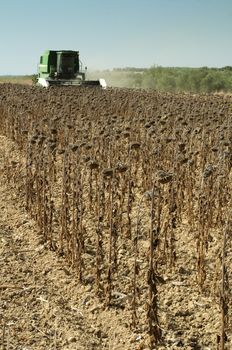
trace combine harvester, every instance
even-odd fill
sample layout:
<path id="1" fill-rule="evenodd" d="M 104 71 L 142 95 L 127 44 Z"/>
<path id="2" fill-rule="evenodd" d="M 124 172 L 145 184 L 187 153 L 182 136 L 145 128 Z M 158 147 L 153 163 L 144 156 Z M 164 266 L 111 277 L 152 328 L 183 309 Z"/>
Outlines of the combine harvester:
<path id="1" fill-rule="evenodd" d="M 82 69 L 82 64 L 79 58 L 79 51 L 63 50 L 56 51 L 52 50 L 47 50 L 40 58 L 40 62 L 38 66 L 38 70 L 37 85 L 44 87 L 54 86 L 88 86 L 93 87 L 97 86 L 105 89 L 107 85 L 104 79 L 94 80 L 86 80 L 86 75 L 87 67 L 84 72 Z"/>

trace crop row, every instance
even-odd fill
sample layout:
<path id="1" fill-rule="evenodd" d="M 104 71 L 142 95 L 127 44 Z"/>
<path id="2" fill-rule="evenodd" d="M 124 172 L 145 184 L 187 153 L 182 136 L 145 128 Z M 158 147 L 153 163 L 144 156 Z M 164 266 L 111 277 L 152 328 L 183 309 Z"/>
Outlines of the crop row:
<path id="1" fill-rule="evenodd" d="M 26 207 L 36 221 L 51 249 L 64 256 L 77 271 L 81 282 L 91 284 L 107 307 L 118 305 L 131 309 L 131 325 L 136 328 L 142 323 L 150 336 L 151 344 L 159 343 L 163 337 L 159 320 L 159 285 L 164 282 L 163 277 L 164 271 L 174 271 L 179 253 L 176 244 L 177 232 L 183 229 L 183 222 L 188 231 L 182 234 L 194 238 L 196 250 L 196 279 L 202 294 L 209 286 L 207 256 L 212 240 L 218 242 L 219 250 L 214 262 L 215 273 L 217 277 L 215 290 L 222 313 L 220 344 L 224 348 L 230 313 L 229 272 L 231 248 L 231 206 L 232 124 L 231 102 L 224 96 L 177 94 L 163 94 L 152 92 L 110 89 L 106 91 L 84 88 L 51 88 L 47 90 L 3 83 L 0 87 L 0 132 L 13 139 L 26 157 L 26 177 L 16 180 L 24 183 Z"/>

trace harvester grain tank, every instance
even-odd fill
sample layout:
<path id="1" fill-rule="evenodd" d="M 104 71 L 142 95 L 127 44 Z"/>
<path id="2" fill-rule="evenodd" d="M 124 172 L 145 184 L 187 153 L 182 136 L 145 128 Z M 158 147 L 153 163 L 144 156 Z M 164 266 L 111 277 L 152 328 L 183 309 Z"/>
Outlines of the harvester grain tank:
<path id="1" fill-rule="evenodd" d="M 92 86 L 90 87 L 98 86 L 106 89 L 106 83 L 104 79 L 94 80 L 86 80 L 86 68 L 84 71 L 82 68 L 82 64 L 79 58 L 79 51 L 63 50 L 56 51 L 54 50 L 47 50 L 40 58 L 40 62 L 38 66 L 38 71 L 37 84 L 44 87 L 48 87 L 53 85 L 80 86 Z"/>

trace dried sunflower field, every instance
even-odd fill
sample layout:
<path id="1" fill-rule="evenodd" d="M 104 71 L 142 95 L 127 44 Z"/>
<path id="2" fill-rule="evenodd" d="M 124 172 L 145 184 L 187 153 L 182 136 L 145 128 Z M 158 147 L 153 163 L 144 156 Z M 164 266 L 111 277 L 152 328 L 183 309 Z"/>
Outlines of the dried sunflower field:
<path id="1" fill-rule="evenodd" d="M 1 185 L 2 218 L 0 223 L 1 255 L 1 299 L 0 312 L 2 349 L 116 349 L 120 350 L 143 349 L 232 349 L 231 285 L 232 281 L 232 170 L 232 100 L 230 96 L 208 95 L 172 94 L 125 89 L 51 88 L 47 90 L 34 87 L 2 83 L 0 87 Z"/>

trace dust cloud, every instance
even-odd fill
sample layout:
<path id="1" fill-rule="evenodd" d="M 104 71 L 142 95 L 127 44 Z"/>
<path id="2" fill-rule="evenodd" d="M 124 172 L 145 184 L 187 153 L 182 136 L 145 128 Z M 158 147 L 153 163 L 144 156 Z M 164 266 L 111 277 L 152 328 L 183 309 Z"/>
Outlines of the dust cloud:
<path id="1" fill-rule="evenodd" d="M 141 85 L 142 73 L 140 72 L 132 72 L 125 70 L 113 70 L 95 71 L 87 72 L 87 80 L 97 79 L 104 78 L 107 84 L 107 86 L 111 87 L 130 88 L 139 88 Z"/>

